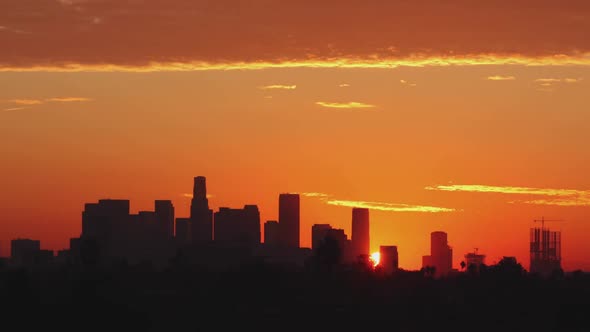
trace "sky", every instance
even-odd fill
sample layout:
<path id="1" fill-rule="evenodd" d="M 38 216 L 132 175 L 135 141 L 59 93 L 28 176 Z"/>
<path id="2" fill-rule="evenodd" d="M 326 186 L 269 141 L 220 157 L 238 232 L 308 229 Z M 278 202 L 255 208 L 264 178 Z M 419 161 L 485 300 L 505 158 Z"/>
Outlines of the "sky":
<path id="1" fill-rule="evenodd" d="M 131 211 L 152 210 L 154 199 L 172 199 L 178 217 L 188 217 L 193 176 L 206 176 L 212 209 L 258 204 L 262 222 L 278 218 L 278 194 L 285 192 L 301 193 L 301 243 L 309 247 L 313 223 L 328 223 L 350 234 L 352 207 L 370 207 L 372 252 L 382 245 L 398 245 L 401 268 L 420 269 L 422 255 L 428 255 L 430 231 L 447 231 L 455 268 L 467 253 L 478 249 L 491 265 L 505 256 L 515 256 L 528 269 L 529 231 L 541 217 L 552 220 L 544 225 L 562 232 L 563 268 L 590 270 L 590 148 L 590 120 L 587 96 L 590 91 L 590 4 L 586 1 L 282 1 L 265 1 L 0 0 L 0 253 L 8 256 L 10 239 L 21 237 L 40 239 L 44 249 L 67 249 L 69 238 L 80 236 L 83 204 L 105 198 L 131 199 Z"/>

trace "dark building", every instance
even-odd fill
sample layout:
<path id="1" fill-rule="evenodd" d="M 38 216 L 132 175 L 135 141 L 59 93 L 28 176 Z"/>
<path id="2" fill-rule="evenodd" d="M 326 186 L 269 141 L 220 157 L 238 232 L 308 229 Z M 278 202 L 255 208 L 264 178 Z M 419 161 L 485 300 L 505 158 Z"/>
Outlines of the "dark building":
<path id="1" fill-rule="evenodd" d="M 292 194 L 284 193 L 279 195 L 279 221 L 280 229 L 282 234 L 281 238 L 285 246 L 299 248 L 300 246 L 300 199 L 299 194 Z"/>
<path id="2" fill-rule="evenodd" d="M 465 262 L 465 267 L 468 271 L 475 272 L 479 272 L 481 267 L 481 266 L 485 265 L 485 257 L 487 257 L 483 254 L 478 254 L 478 249 L 476 248 L 474 252 L 465 254 L 464 257 L 465 259 L 464 264 Z"/>
<path id="3" fill-rule="evenodd" d="M 181 245 L 188 245 L 191 241 L 191 219 L 189 218 L 177 218 L 176 221 L 176 231 L 175 238 L 178 244 Z"/>
<path id="4" fill-rule="evenodd" d="M 332 229 L 331 225 L 327 224 L 316 224 L 312 225 L 312 232 L 311 236 L 312 242 L 312 250 L 317 250 L 321 244 L 328 234 L 329 230 L 330 230 Z"/>
<path id="5" fill-rule="evenodd" d="M 365 257 L 369 257 L 370 253 L 369 219 L 369 209 L 363 208 L 352 208 L 352 232 L 351 236 L 352 248 L 352 253 L 355 258 L 357 258 L 361 256 Z"/>
<path id="6" fill-rule="evenodd" d="M 164 238 L 168 239 L 172 239 L 174 236 L 174 229 L 175 211 L 171 200 L 155 200 L 155 210 L 158 228 L 160 233 L 164 235 Z"/>
<path id="7" fill-rule="evenodd" d="M 244 209 L 233 209 L 225 207 L 221 207 L 215 214 L 215 242 L 220 245 L 225 246 L 255 246 L 259 244 L 261 239 L 260 232 L 260 215 L 257 205 L 245 205 Z"/>
<path id="8" fill-rule="evenodd" d="M 193 197 L 191 201 L 190 220 L 191 218 L 191 241 L 195 244 L 200 244 L 207 243 L 213 240 L 213 211 L 209 209 L 206 186 L 206 178 L 202 176 L 194 177 Z"/>
<path id="9" fill-rule="evenodd" d="M 347 237 L 343 229 L 337 229 L 333 228 L 328 224 L 316 224 L 312 226 L 312 251 L 316 252 L 324 245 L 325 241 L 330 240 L 334 241 L 338 246 L 340 252 L 339 263 L 347 263 L 351 262 L 353 258 L 352 251 L 351 241 Z"/>
<path id="10" fill-rule="evenodd" d="M 380 252 L 379 261 L 379 265 L 383 271 L 387 274 L 393 273 L 399 269 L 399 265 L 398 254 L 397 246 L 380 246 L 379 254 Z"/>
<path id="11" fill-rule="evenodd" d="M 423 256 L 423 267 L 435 267 L 435 276 L 439 277 L 448 275 L 452 270 L 452 248 L 448 245 L 447 236 L 445 232 L 440 231 L 436 231 L 431 233 L 431 254 L 428 256 Z"/>
<path id="12" fill-rule="evenodd" d="M 268 220 L 264 225 L 264 242 L 266 245 L 275 246 L 280 246 L 281 244 L 281 239 L 280 226 L 278 222 L 279 221 L 272 220 Z"/>
<path id="13" fill-rule="evenodd" d="M 561 232 L 557 231 L 552 231 L 547 228 L 542 227 L 540 228 L 532 228 L 530 231 L 530 272 L 539 274 L 546 277 L 561 269 Z"/>
<path id="14" fill-rule="evenodd" d="M 21 266 L 29 266 L 37 264 L 39 260 L 41 252 L 39 240 L 23 239 L 11 239 L 11 260 L 13 264 Z"/>

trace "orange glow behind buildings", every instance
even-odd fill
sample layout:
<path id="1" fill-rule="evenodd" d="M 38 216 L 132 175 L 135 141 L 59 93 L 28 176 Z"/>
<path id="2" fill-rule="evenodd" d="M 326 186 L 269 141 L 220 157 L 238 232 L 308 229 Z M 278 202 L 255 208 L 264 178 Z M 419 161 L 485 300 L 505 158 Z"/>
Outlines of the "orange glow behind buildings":
<path id="1" fill-rule="evenodd" d="M 453 267 L 458 267 L 464 255 L 477 247 L 491 265 L 505 256 L 514 256 L 528 268 L 530 229 L 540 217 L 565 221 L 545 225 L 562 232 L 563 268 L 590 270 L 590 148 L 590 116 L 588 102 L 590 83 L 589 4 L 581 1 L 570 7 L 544 0 L 537 3 L 536 10 L 461 0 L 456 7 L 434 0 L 426 1 L 434 10 L 413 3 L 325 1 L 323 7 L 310 2 L 254 1 L 235 10 L 236 1 L 219 1 L 212 5 L 197 1 L 149 1 L 139 10 L 135 1 L 41 1 L 32 20 L 29 2 L 10 1 L 0 13 L 0 46 L 9 51 L 0 53 L 0 256 L 8 256 L 10 239 L 21 237 L 40 239 L 43 249 L 66 249 L 69 239 L 80 235 L 83 204 L 105 198 L 130 199 L 132 212 L 152 209 L 154 199 L 172 199 L 177 217 L 188 217 L 193 176 L 206 176 L 211 209 L 258 204 L 262 221 L 278 219 L 278 194 L 288 192 L 301 193 L 301 246 L 311 247 L 311 225 L 326 223 L 351 235 L 351 208 L 370 208 L 371 252 L 383 245 L 397 245 L 400 269 L 420 269 L 422 255 L 429 255 L 431 231 L 445 231 L 453 251 Z M 527 20 L 520 19 L 523 11 L 530 12 Z"/>

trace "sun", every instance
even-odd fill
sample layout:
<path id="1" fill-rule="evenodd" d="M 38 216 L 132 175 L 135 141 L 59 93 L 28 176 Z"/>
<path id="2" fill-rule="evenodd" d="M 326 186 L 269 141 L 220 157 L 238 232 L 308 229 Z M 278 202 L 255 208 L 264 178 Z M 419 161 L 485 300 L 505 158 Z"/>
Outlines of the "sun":
<path id="1" fill-rule="evenodd" d="M 375 252 L 371 254 L 370 259 L 373 264 L 374 267 L 378 265 L 380 261 L 380 254 L 379 252 Z"/>

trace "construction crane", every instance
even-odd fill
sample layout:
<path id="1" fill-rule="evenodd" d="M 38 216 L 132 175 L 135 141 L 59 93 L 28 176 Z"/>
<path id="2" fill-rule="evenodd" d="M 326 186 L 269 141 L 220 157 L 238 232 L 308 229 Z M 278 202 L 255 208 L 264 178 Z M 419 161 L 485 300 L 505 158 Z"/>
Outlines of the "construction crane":
<path id="1" fill-rule="evenodd" d="M 559 220 L 555 219 L 553 220 L 549 219 L 545 219 L 543 216 L 541 219 L 536 219 L 532 221 L 537 222 L 541 222 L 541 229 L 544 229 L 544 223 L 547 222 L 556 222 L 565 221 L 563 220 Z"/>

